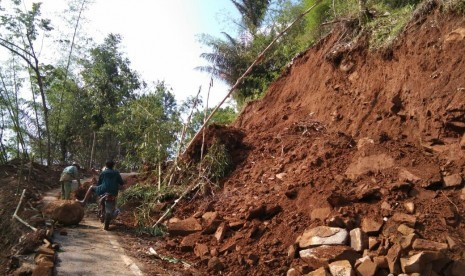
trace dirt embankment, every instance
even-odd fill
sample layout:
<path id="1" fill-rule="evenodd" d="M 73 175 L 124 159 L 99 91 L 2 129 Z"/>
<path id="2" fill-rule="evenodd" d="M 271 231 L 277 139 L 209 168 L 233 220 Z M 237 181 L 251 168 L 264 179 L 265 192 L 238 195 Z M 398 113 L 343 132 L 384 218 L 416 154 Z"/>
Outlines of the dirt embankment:
<path id="1" fill-rule="evenodd" d="M 355 43 L 344 36 L 345 30 L 336 31 L 295 60 L 286 73 L 272 85 L 264 98 L 247 106 L 234 125 L 245 134 L 242 142 L 250 149 L 244 153 L 245 158 L 224 182 L 224 189 L 211 197 L 180 204 L 169 227 L 172 235 L 162 244 L 157 243 L 156 251 L 187 260 L 203 273 L 222 273 L 232 275 L 276 275 L 289 273 L 304 274 L 337 260 L 348 260 L 352 269 L 357 269 L 353 260 L 363 255 L 371 257 L 361 266 L 367 270 L 376 267 L 377 275 L 385 275 L 390 272 L 412 271 L 424 265 L 426 260 L 438 263 L 432 268 L 437 274 L 451 275 L 461 267 L 465 247 L 464 200 L 463 183 L 465 155 L 463 134 L 465 130 L 465 61 L 461 52 L 465 47 L 465 22 L 462 16 L 455 16 L 433 11 L 429 16 L 417 19 L 408 26 L 403 36 L 390 48 L 378 53 L 368 52 L 366 38 L 362 35 Z M 356 230 L 328 249 L 314 244 L 311 236 L 317 239 Z M 338 229 L 318 228 L 320 226 Z"/>
<path id="2" fill-rule="evenodd" d="M 21 243 L 19 245 L 19 238 L 25 233 L 32 231 L 12 217 L 19 202 L 22 191 L 26 190 L 22 206 L 18 211 L 18 216 L 24 219 L 30 224 L 35 227 L 40 227 L 45 225 L 45 221 L 40 210 L 40 201 L 43 192 L 57 186 L 58 182 L 54 183 L 59 177 L 59 173 L 48 169 L 44 166 L 34 163 L 23 163 L 18 160 L 13 160 L 6 164 L 0 166 L 0 214 L 1 218 L 0 223 L 0 266 L 3 275 L 9 268 L 10 256 L 16 253 L 21 254 L 30 253 L 27 251 L 36 250 L 33 248 L 23 247 Z M 38 244 L 42 243 L 42 239 L 38 239 Z M 22 244 L 26 244 L 24 240 Z"/>

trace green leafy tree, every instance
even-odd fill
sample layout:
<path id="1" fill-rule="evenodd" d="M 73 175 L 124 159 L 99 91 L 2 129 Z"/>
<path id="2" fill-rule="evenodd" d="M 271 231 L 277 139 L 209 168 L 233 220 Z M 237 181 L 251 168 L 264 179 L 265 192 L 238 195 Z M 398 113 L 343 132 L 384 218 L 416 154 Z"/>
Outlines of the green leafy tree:
<path id="1" fill-rule="evenodd" d="M 227 125 L 233 123 L 237 116 L 237 112 L 234 108 L 230 106 L 219 108 L 208 123 L 208 125 L 214 124 Z M 187 141 L 191 139 L 200 128 L 203 125 L 205 116 L 205 111 L 200 109 L 193 113 L 191 124 L 189 126 L 186 137 Z M 206 115 L 207 117 L 210 115 L 214 108 L 209 108 Z"/>
<path id="2" fill-rule="evenodd" d="M 41 43 L 40 38 L 52 30 L 51 23 L 49 19 L 41 17 L 41 3 L 32 3 L 31 10 L 22 10 L 23 2 L 16 0 L 11 1 L 13 13 L 9 13 L 5 11 L 0 14 L 0 45 L 25 62 L 31 73 L 31 79 L 38 88 L 39 93 L 42 105 L 42 112 L 47 140 L 47 162 L 50 166 L 52 162 L 51 157 L 51 139 L 49 125 L 47 99 L 43 81 L 44 75 L 42 74 L 40 62 L 36 44 Z"/>
<path id="3" fill-rule="evenodd" d="M 23 113 L 21 111 L 24 107 L 24 100 L 20 98 L 19 91 L 24 81 L 17 75 L 20 68 L 16 62 L 16 59 L 13 57 L 0 70 L 0 102 L 2 121 L 2 138 L 4 133 L 10 133 L 9 138 L 6 137 L 4 141 L 2 140 L 2 151 L 4 156 L 14 156 L 17 158 L 28 157 L 27 142 L 27 135 L 25 128 L 23 117 Z M 10 139 L 10 145 L 6 147 L 3 143 L 8 141 Z M 10 150 L 6 151 L 8 147 Z"/>
<path id="4" fill-rule="evenodd" d="M 88 137 L 92 137 L 91 120 L 93 105 L 87 92 L 78 85 L 73 79 L 66 76 L 66 68 L 48 66 L 46 70 L 48 76 L 45 83 L 48 91 L 48 99 L 50 107 L 50 120 L 55 127 L 53 133 L 54 151 L 57 155 L 53 159 L 58 160 L 63 164 L 78 160 L 82 161 L 87 159 L 86 154 L 88 153 L 86 149 L 89 147 Z"/>
<path id="5" fill-rule="evenodd" d="M 207 72 L 233 86 L 260 54 L 273 40 L 294 18 L 294 14 L 289 11 L 295 7 L 292 1 L 280 0 L 273 1 L 232 1 L 242 16 L 238 24 L 240 28 L 236 37 L 223 32 L 224 38 L 217 38 L 207 35 L 201 36 L 201 42 L 210 48 L 212 52 L 202 53 L 201 57 L 208 61 L 210 65 L 197 67 L 201 71 Z M 302 45 L 295 42 L 294 38 L 301 34 L 304 29 L 302 25 L 290 32 L 290 37 L 280 40 L 270 49 L 269 54 L 261 59 L 239 85 L 233 96 L 240 108 L 247 101 L 259 98 L 266 90 L 269 84 L 280 75 L 283 68 L 295 55 L 303 49 Z"/>
<path id="6" fill-rule="evenodd" d="M 170 88 L 168 88 L 164 82 L 157 82 L 153 91 L 138 97 L 130 101 L 127 105 L 120 109 L 118 116 L 120 122 L 116 127 L 118 131 L 118 136 L 121 141 L 125 155 L 125 162 L 128 167 L 139 167 L 144 162 L 151 164 L 159 164 L 164 162 L 173 154 L 174 146 L 180 126 L 180 117 L 175 98 Z"/>
<path id="7" fill-rule="evenodd" d="M 94 132 L 92 145 L 90 165 L 92 165 L 94 157 L 99 155 L 99 162 L 103 163 L 106 158 L 115 158 L 118 154 L 120 146 L 115 134 L 114 127 L 117 124 L 116 117 L 119 108 L 127 104 L 136 97 L 134 92 L 146 85 L 140 81 L 137 73 L 130 68 L 130 61 L 123 54 L 120 50 L 121 36 L 116 34 L 109 34 L 105 39 L 103 43 L 90 50 L 90 59 L 81 61 L 84 68 L 81 74 L 84 81 L 86 90 L 92 103 L 92 110 L 91 115 Z M 98 138 L 100 138 L 99 153 L 95 152 Z"/>

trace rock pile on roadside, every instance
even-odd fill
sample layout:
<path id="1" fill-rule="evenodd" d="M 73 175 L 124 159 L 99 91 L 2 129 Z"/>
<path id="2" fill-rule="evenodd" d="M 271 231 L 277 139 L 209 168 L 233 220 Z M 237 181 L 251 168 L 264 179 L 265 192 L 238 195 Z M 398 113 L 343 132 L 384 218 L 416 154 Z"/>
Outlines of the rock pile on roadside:
<path id="1" fill-rule="evenodd" d="M 324 180 L 318 177 L 329 173 L 325 170 L 318 170 L 325 165 L 310 162 L 317 172 L 312 177 L 333 184 L 309 185 L 296 185 L 293 173 L 275 173 L 270 177 L 259 171 L 260 178 L 268 180 L 259 187 L 236 187 L 233 183 L 246 183 L 245 179 L 252 179 L 254 174 L 251 164 L 244 164 L 242 170 L 249 170 L 250 175 L 242 175 L 240 179 L 231 180 L 225 190 L 230 196 L 227 201 L 205 201 L 201 204 L 187 206 L 178 214 L 188 214 L 185 218 L 173 217 L 166 224 L 170 237 L 166 238 L 165 250 L 174 252 L 206 269 L 210 273 L 242 273 L 251 269 L 258 274 L 272 272 L 289 276 L 300 275 L 442 275 L 459 276 L 465 271 L 465 255 L 462 232 L 464 226 L 462 219 L 464 211 L 460 208 L 465 192 L 463 176 L 461 170 L 463 164 L 456 161 L 446 162 L 447 166 L 440 167 L 430 162 L 428 155 L 421 157 L 421 150 L 416 149 L 394 161 L 396 152 L 403 152 L 407 147 L 396 147 L 396 151 L 388 153 L 386 145 L 372 144 L 360 148 L 355 147 L 344 153 L 343 165 L 331 166 L 341 173 Z M 411 159 L 416 159 L 419 165 L 411 166 Z M 288 161 L 287 166 L 296 162 Z"/>
<path id="2" fill-rule="evenodd" d="M 21 237 L 20 242 L 16 247 L 16 254 L 11 257 L 9 266 L 12 271 L 11 275 L 31 275 L 36 276 L 55 275 L 53 274 L 56 258 L 56 252 L 59 248 L 59 245 L 51 242 L 54 230 L 53 226 L 50 224 L 46 230 L 42 229 L 35 232 L 30 232 Z"/>

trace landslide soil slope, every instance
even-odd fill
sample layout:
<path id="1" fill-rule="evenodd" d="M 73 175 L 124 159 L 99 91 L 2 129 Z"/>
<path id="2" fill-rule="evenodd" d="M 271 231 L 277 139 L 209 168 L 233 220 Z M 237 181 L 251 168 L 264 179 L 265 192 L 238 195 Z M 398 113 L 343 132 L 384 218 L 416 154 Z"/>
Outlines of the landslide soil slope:
<path id="1" fill-rule="evenodd" d="M 188 236 L 167 236 L 164 244 L 157 242 L 157 253 L 174 255 L 190 262 L 204 275 L 223 273 L 229 275 L 284 275 L 291 266 L 302 272 L 309 271 L 323 265 L 305 263 L 295 255 L 288 256 L 288 250 L 306 228 L 331 224 L 330 218 L 338 218 L 348 230 L 358 227 L 364 219 L 387 220 L 376 240 L 393 242 L 399 238 L 397 231 L 398 222 L 391 219 L 394 213 L 409 214 L 406 203 L 415 203 L 416 232 L 422 238 L 445 243 L 447 235 L 457 243 L 457 247 L 447 253 L 450 258 L 456 260 L 463 258 L 465 248 L 464 197 L 461 186 L 444 188 L 443 177 L 450 175 L 464 175 L 465 151 L 460 145 L 465 129 L 465 61 L 462 53 L 465 48 L 465 20 L 463 16 L 450 15 L 434 10 L 428 15 L 415 17 L 392 47 L 375 53 L 368 50 L 368 36 L 361 35 L 356 40 L 345 36 L 351 31 L 340 25 L 327 37 L 294 60 L 282 77 L 272 84 L 264 98 L 248 105 L 240 115 L 233 127 L 240 133 L 242 148 L 235 145 L 232 154 L 237 163 L 234 170 L 224 182 L 223 189 L 199 200 L 181 202 L 173 215 L 180 219 L 199 217 L 207 211 L 217 211 L 227 230 L 223 238 L 218 241 L 216 235 L 195 233 Z"/>
<path id="2" fill-rule="evenodd" d="M 327 224 L 330 217 L 338 216 L 344 220 L 349 230 L 359 225 L 365 217 L 380 221 L 396 212 L 405 213 L 404 203 L 413 201 L 418 222 L 417 231 L 422 238 L 443 242 L 448 234 L 458 243 L 458 248 L 449 253 L 451 258 L 459 259 L 464 251 L 464 224 L 460 222 L 464 215 L 464 207 L 460 187 L 446 189 L 441 186 L 441 178 L 447 175 L 464 173 L 464 151 L 459 144 L 465 129 L 465 62 L 462 51 L 465 47 L 465 21 L 463 17 L 434 11 L 426 17 L 415 18 L 392 48 L 376 53 L 368 51 L 367 37 L 361 36 L 354 44 L 344 37 L 345 30 L 342 25 L 315 46 L 296 58 L 283 76 L 272 84 L 264 98 L 248 105 L 233 125 L 244 133 L 243 143 L 250 149 L 244 156 L 245 160 L 239 164 L 224 183 L 224 189 L 211 197 L 183 204 L 174 215 L 179 218 L 191 217 L 197 212 L 212 210 L 218 212 L 225 222 L 236 227 L 228 230 L 224 239 L 220 242 L 212 235 L 190 235 L 191 244 L 205 244 L 210 251 L 201 259 L 180 244 L 190 242 L 183 237 L 170 237 L 164 250 L 195 263 L 206 273 L 214 273 L 214 265 L 207 266 L 208 259 L 215 255 L 224 266 L 223 273 L 234 275 L 282 275 L 291 267 L 314 269 L 299 259 L 288 257 L 288 249 L 306 228 Z M 381 240 L 395 235 L 397 225 L 388 220 L 378 238 Z M 311 212 L 327 206 L 331 212 L 322 216 Z M 407 192 L 395 184 L 412 182 Z M 258 215 L 251 220 L 252 211 L 258 211 Z M 380 193 L 370 194 L 374 190 Z"/>

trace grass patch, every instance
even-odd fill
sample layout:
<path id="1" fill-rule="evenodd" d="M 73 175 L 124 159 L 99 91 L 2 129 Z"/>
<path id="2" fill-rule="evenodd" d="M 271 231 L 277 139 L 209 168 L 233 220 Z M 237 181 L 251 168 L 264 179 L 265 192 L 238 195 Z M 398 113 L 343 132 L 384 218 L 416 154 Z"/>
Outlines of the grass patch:
<path id="1" fill-rule="evenodd" d="M 156 185 L 149 183 L 139 183 L 132 186 L 122 192 L 118 198 L 118 205 L 125 205 L 130 202 L 139 203 L 158 202 L 162 202 L 173 198 L 177 196 L 180 190 L 178 186 L 162 186 L 159 191 Z"/>
<path id="2" fill-rule="evenodd" d="M 136 231 L 139 233 L 146 233 L 155 236 L 159 236 L 164 235 L 165 231 L 162 226 L 155 228 L 151 227 L 154 222 L 154 217 L 160 214 L 160 208 L 158 204 L 170 199 L 177 198 L 182 192 L 182 186 L 163 186 L 159 191 L 157 186 L 149 183 L 138 183 L 121 192 L 118 198 L 118 206 L 130 205 L 134 206 L 133 215 L 137 226 Z"/>
<path id="3" fill-rule="evenodd" d="M 167 230 L 165 226 L 162 224 L 161 224 L 156 227 L 146 226 L 139 226 L 137 229 L 138 234 L 142 234 L 143 233 L 148 234 L 152 236 L 156 236 L 159 237 L 164 236 L 167 234 Z"/>
<path id="4" fill-rule="evenodd" d="M 410 4 L 397 8 L 390 8 L 385 5 L 379 4 L 376 6 L 376 10 L 385 11 L 385 13 L 381 15 L 374 18 L 366 24 L 365 28 L 371 32 L 370 47 L 372 49 L 377 49 L 388 46 L 396 39 L 410 20 L 412 14 L 415 9 L 415 4 Z"/>
<path id="5" fill-rule="evenodd" d="M 232 162 L 231 157 L 225 145 L 217 141 L 215 141 L 210 147 L 202 162 L 202 167 L 204 168 L 205 176 L 211 181 L 217 184 L 223 178 L 228 175 L 230 171 L 232 166 Z"/>
<path id="6" fill-rule="evenodd" d="M 443 9 L 445 12 L 449 12 L 454 13 L 461 15 L 465 14 L 465 0 L 445 0 L 443 4 Z"/>

